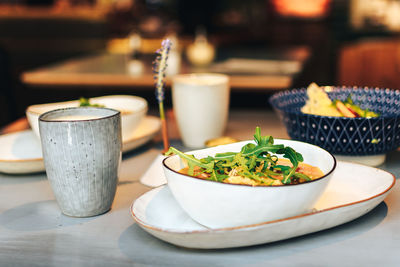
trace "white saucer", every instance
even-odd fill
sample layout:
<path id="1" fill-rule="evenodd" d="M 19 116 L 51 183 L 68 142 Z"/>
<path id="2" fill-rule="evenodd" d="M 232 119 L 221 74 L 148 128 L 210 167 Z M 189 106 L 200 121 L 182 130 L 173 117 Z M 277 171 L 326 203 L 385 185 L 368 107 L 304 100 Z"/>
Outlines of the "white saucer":
<path id="1" fill-rule="evenodd" d="M 326 191 L 315 206 L 313 212 L 284 219 L 266 222 L 254 225 L 220 229 L 209 229 L 192 220 L 181 208 L 175 200 L 167 185 L 151 190 L 140 197 L 131 205 L 131 214 L 140 227 L 157 238 L 182 247 L 208 249 L 237 247 L 261 244 L 282 240 L 315 232 L 326 229 L 348 222 L 365 214 L 381 203 L 395 184 L 395 178 L 391 173 L 375 168 L 353 163 L 339 161 L 333 177 Z"/>
<path id="2" fill-rule="evenodd" d="M 36 136 L 32 130 L 27 130 L 3 135 L 0 136 L 0 172 L 12 174 L 21 174 L 41 172 L 45 170 L 42 153 L 40 141 Z M 132 150 L 144 144 L 152 139 L 159 131 L 161 127 L 160 119 L 154 116 L 146 116 L 142 121 L 131 137 L 126 140 L 123 140 L 123 144 L 122 151 L 125 152 Z"/>

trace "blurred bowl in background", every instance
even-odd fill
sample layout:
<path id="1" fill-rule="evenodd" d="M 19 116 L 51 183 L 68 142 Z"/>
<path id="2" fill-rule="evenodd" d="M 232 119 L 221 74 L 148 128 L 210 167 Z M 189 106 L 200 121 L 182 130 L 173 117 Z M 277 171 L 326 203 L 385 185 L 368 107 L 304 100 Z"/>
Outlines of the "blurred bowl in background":
<path id="1" fill-rule="evenodd" d="M 363 109 L 368 109 L 379 113 L 381 116 L 374 118 L 360 118 L 334 117 L 306 114 L 301 112 L 301 108 L 305 103 L 307 99 L 307 92 L 305 88 L 288 90 L 273 94 L 269 100 L 285 126 L 289 135 L 292 139 L 314 144 L 323 148 L 338 156 L 338 159 L 348 160 L 363 163 L 368 165 L 377 166 L 384 162 L 385 158 L 387 152 L 397 149 L 400 145 L 400 91 L 396 90 L 376 88 L 346 87 L 330 87 L 328 94 L 331 99 L 338 99 L 343 101 L 350 95 L 354 102 Z"/>
<path id="2" fill-rule="evenodd" d="M 125 140 L 129 139 L 137 128 L 147 112 L 148 108 L 147 102 L 144 98 L 128 95 L 111 95 L 109 96 L 95 97 L 89 99 L 91 104 L 97 104 L 102 105 L 107 108 L 115 109 L 121 111 L 121 119 L 122 139 Z M 53 103 L 33 105 L 29 106 L 26 111 L 26 115 L 30 125 L 36 135 L 40 138 L 38 119 L 41 114 L 51 110 L 70 107 L 78 107 L 80 103 L 79 99 L 78 100 L 70 101 Z"/>

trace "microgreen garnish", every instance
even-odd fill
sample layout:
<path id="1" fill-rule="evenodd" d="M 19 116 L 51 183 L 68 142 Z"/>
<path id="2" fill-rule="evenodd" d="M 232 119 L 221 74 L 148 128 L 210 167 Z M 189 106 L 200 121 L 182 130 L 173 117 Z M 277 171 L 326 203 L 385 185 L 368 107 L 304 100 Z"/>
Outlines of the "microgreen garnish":
<path id="1" fill-rule="evenodd" d="M 283 176 L 282 184 L 291 184 L 295 179 L 308 181 L 311 179 L 306 175 L 296 171 L 299 165 L 303 160 L 302 155 L 293 149 L 282 144 L 274 144 L 274 140 L 272 136 L 262 136 L 260 128 L 256 127 L 254 138 L 255 143 L 249 143 L 243 146 L 239 152 L 232 152 L 218 153 L 213 157 L 209 156 L 202 159 L 196 159 L 193 155 L 189 155 L 182 152 L 171 146 L 165 155 L 176 154 L 186 161 L 188 166 L 188 174 L 194 176 L 196 165 L 204 173 L 208 174 L 209 180 L 222 181 L 231 176 L 241 176 L 249 178 L 258 182 L 258 183 L 267 185 L 271 183 L 271 179 L 275 180 L 277 176 Z M 277 165 L 278 158 L 277 155 L 281 155 L 290 161 L 292 166 Z"/>
<path id="2" fill-rule="evenodd" d="M 79 100 L 79 106 L 82 107 L 105 107 L 104 105 L 98 104 L 94 104 L 90 103 L 90 99 L 88 98 L 81 97 Z"/>

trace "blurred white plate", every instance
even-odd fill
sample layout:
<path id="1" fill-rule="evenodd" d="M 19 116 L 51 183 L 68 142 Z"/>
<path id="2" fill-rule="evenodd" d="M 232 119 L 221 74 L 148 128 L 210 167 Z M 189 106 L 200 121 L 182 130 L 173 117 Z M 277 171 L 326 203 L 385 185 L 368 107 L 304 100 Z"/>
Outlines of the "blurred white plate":
<path id="1" fill-rule="evenodd" d="M 121 111 L 121 131 L 123 139 L 130 138 L 132 133 L 136 130 L 147 113 L 148 107 L 147 101 L 141 97 L 130 95 L 106 95 L 108 96 L 95 97 L 89 99 L 91 104 L 96 104 L 103 105 L 108 108 L 116 109 Z M 63 108 L 77 107 L 81 104 L 79 100 L 71 100 L 73 101 L 57 102 L 42 104 L 38 104 L 29 106 L 26 111 L 26 116 L 31 127 L 35 133 L 40 139 L 39 126 L 39 122 L 38 120 L 41 114 L 53 110 Z"/>
<path id="2" fill-rule="evenodd" d="M 32 130 L 27 130 L 23 131 L 0 136 L 0 172 L 15 174 L 19 174 L 32 173 L 44 171 L 44 163 L 42 157 L 42 153 L 40 141 L 36 136 Z"/>
<path id="3" fill-rule="evenodd" d="M 26 130 L 24 131 L 2 135 L 0 137 L 0 172 L 12 174 L 21 174 L 41 172 L 45 171 L 40 141 L 36 136 L 32 130 Z M 144 144 L 152 139 L 159 131 L 161 127 L 161 123 L 159 118 L 152 116 L 146 116 L 134 132 L 131 137 L 123 141 L 122 151 L 125 152 L 132 150 Z"/>
<path id="4" fill-rule="evenodd" d="M 395 178 L 391 173 L 375 168 L 357 164 L 339 161 L 333 177 L 326 191 L 316 205 L 313 212 L 284 219 L 266 222 L 254 225 L 220 229 L 209 229 L 195 222 L 183 211 L 170 192 L 167 185 L 151 190 L 140 197 L 131 205 L 131 214 L 140 227 L 157 238 L 182 247 L 207 249 L 239 247 L 267 243 L 282 240 L 315 232 L 333 227 L 348 222 L 365 214 L 381 203 L 395 184 Z"/>
<path id="5" fill-rule="evenodd" d="M 122 151 L 125 152 L 132 150 L 146 143 L 152 139 L 159 132 L 161 128 L 161 122 L 159 118 L 154 116 L 146 116 L 141 122 L 138 127 L 134 132 L 132 136 L 133 137 L 128 138 L 125 140 L 123 140 L 123 144 Z"/>

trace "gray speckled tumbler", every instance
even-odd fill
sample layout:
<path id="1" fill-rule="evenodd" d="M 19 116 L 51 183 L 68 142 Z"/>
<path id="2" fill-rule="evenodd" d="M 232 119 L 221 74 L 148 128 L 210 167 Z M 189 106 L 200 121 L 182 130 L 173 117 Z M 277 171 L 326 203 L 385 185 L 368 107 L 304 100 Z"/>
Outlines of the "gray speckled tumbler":
<path id="1" fill-rule="evenodd" d="M 43 114 L 39 118 L 39 125 L 44 161 L 47 175 L 56 198 L 62 212 L 67 215 L 77 217 L 85 217 L 97 215 L 107 212 L 111 207 L 115 195 L 118 178 L 118 172 L 121 159 L 121 119 L 119 111 L 105 108 L 84 107 L 53 110 Z"/>

